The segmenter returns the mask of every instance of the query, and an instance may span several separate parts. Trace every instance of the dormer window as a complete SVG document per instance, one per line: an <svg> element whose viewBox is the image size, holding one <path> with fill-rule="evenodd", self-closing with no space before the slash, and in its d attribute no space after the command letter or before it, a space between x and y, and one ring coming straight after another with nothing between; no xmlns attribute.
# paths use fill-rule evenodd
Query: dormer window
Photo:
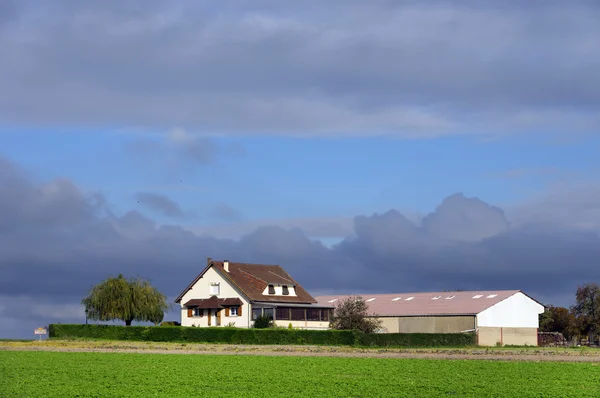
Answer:
<svg viewBox="0 0 600 398"><path fill-rule="evenodd" d="M274 285L268 285L268 293L274 295L275 293L275 289Z"/></svg>
<svg viewBox="0 0 600 398"><path fill-rule="evenodd" d="M288 285L287 287L287 285L283 285L282 288L282 294L285 295L289 295Z"/></svg>

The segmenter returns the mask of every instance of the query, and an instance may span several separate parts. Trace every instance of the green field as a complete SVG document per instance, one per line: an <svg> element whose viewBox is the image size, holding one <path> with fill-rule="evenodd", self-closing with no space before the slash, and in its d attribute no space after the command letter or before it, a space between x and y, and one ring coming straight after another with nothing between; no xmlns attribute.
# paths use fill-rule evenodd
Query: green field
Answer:
<svg viewBox="0 0 600 398"><path fill-rule="evenodd" d="M519 362L406 359L267 356L195 355L112 353L81 353L0 351L0 397L106 397L110 396L145 397L159 396L180 397L202 396L213 397L431 397L600 397L600 365L592 363Z"/></svg>

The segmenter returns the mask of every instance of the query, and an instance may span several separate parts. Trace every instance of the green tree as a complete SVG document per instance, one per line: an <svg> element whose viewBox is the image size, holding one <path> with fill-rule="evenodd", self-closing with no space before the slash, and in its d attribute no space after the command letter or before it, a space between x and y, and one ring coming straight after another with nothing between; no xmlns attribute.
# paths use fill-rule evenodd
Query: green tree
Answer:
<svg viewBox="0 0 600 398"><path fill-rule="evenodd" d="M120 273L116 278L112 277L92 287L88 295L81 301L88 312L88 319L103 321L122 320L129 327L133 321L148 321L157 324L163 320L165 311L169 308L166 302L166 296L162 294L147 281L139 278L126 278Z"/></svg>
<svg viewBox="0 0 600 398"><path fill-rule="evenodd" d="M588 336L590 342L593 342L600 331L600 286L594 283L590 283L578 287L576 295L576 304L571 308L576 317L576 322L580 333Z"/></svg>
<svg viewBox="0 0 600 398"><path fill-rule="evenodd" d="M567 308L551 306L542 314L540 314L540 331L545 332L557 332L562 333L565 338L569 340L576 334L577 330L576 321L574 313Z"/></svg>
<svg viewBox="0 0 600 398"><path fill-rule="evenodd" d="M337 306L331 319L331 328L339 330L359 330L365 333L374 333L381 327L381 320L375 318L375 315L368 315L368 306L364 299L360 296L352 296L341 301Z"/></svg>

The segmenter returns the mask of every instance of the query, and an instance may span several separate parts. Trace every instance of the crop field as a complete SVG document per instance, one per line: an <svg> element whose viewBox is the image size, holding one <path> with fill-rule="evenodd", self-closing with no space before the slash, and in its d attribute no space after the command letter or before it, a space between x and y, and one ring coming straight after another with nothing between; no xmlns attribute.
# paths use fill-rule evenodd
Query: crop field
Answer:
<svg viewBox="0 0 600 398"><path fill-rule="evenodd" d="M158 396L181 397L197 396L218 397L399 397L600 397L600 367L598 363L570 363L410 359L219 355L184 355L78 352L0 351L0 397L147 397Z"/></svg>

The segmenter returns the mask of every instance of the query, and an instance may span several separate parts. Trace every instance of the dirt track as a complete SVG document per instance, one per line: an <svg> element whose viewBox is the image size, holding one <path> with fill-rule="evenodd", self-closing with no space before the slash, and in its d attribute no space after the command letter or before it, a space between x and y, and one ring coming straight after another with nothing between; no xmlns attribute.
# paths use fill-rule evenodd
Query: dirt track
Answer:
<svg viewBox="0 0 600 398"><path fill-rule="evenodd" d="M57 341L53 340L37 342L0 342L0 350L78 352L109 352L132 353L171 354L182 354L253 355L282 356L316 356L370 358L411 358L434 359L472 360L533 361L575 362L597 362L600 366L600 350L582 349L544 349L534 348L512 349L501 348L445 349L370 349L345 347L236 345L212 344L158 343L133 342L91 341Z"/></svg>

